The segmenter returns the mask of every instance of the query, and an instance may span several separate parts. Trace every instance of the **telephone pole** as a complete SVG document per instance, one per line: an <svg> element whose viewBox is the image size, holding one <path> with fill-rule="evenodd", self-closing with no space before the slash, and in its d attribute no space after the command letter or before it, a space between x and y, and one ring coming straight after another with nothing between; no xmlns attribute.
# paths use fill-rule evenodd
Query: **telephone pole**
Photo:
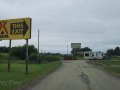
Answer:
<svg viewBox="0 0 120 90"><path fill-rule="evenodd" d="M38 32L38 56L37 60L39 63L39 29Z"/></svg>
<svg viewBox="0 0 120 90"><path fill-rule="evenodd" d="M67 55L68 53L68 43L67 45Z"/></svg>

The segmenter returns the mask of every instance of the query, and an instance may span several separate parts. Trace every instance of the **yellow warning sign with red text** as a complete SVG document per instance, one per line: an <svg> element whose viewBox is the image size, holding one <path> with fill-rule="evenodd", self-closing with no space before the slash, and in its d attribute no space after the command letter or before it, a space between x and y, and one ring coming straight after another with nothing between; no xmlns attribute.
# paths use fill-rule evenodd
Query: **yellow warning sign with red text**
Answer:
<svg viewBox="0 0 120 90"><path fill-rule="evenodd" d="M30 39L31 37L31 18L19 18L21 19L16 19L4 20L0 20L0 40L4 40L17 39Z"/></svg>

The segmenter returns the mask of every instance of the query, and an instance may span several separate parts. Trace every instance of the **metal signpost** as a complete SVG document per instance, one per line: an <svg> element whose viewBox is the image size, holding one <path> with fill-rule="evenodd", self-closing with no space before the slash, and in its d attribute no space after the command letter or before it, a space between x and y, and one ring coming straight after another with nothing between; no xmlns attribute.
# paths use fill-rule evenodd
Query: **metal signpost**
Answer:
<svg viewBox="0 0 120 90"><path fill-rule="evenodd" d="M11 48L11 38L9 41L9 55L10 57ZM10 58L8 60L8 72L10 72Z"/></svg>
<svg viewBox="0 0 120 90"><path fill-rule="evenodd" d="M26 39L26 74L28 74L28 39Z"/></svg>
<svg viewBox="0 0 120 90"><path fill-rule="evenodd" d="M26 74L28 74L28 39L31 39L31 18L20 18L18 19L14 19L4 20L0 20L0 41L3 40L10 40L9 45L9 53L10 55L11 45L11 40L22 39L26 39ZM10 58L8 61L8 71L10 71Z"/></svg>

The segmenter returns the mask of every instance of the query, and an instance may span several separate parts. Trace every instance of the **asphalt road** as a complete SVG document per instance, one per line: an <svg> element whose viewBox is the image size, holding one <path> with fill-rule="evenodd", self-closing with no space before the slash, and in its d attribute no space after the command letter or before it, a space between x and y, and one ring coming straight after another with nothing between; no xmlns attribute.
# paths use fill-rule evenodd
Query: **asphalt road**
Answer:
<svg viewBox="0 0 120 90"><path fill-rule="evenodd" d="M32 84L34 85L29 85L23 89L21 90L120 90L120 78L113 75L111 75L111 74L99 69L92 65L88 64L84 61L63 61L63 65L59 69L43 78L44 79L39 80L39 82Z"/></svg>

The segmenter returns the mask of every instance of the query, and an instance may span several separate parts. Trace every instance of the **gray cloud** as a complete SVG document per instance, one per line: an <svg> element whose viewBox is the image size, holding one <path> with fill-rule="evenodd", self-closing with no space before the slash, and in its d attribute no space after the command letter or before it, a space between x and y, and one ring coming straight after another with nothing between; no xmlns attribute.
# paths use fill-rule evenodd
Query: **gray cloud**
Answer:
<svg viewBox="0 0 120 90"><path fill-rule="evenodd" d="M0 19L20 18L25 17L31 17L32 19L32 37L29 41L29 44L34 44L37 48L37 31L39 28L40 32L40 47L45 53L45 51L50 52L55 52L66 53L66 49L67 43L69 46L69 52L71 49L69 44L75 42L82 43L82 47L83 47L87 46L91 48L95 51L104 51L108 49L109 48L113 48L117 46L119 46L119 42L120 36L119 38L120 28L120 0L0 0ZM21 40L17 41L14 40L12 43L12 46L22 45L25 44L25 40ZM10 41L2 41L0 44L1 46L4 45L8 46L8 42Z"/></svg>

